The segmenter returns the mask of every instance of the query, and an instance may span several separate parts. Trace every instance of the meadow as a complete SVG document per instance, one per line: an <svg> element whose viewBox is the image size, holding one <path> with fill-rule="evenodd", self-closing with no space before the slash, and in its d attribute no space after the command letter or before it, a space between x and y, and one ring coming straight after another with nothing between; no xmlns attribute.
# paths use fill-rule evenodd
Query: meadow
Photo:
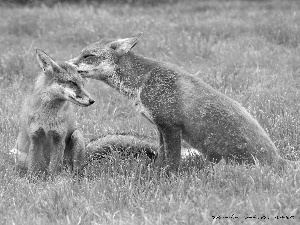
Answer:
<svg viewBox="0 0 300 225"><path fill-rule="evenodd" d="M2 5L0 9L0 191L0 224L276 224L300 224L300 168L289 168L285 174L280 174L268 167L218 164L212 170L201 170L193 166L172 177L156 176L150 168L146 168L137 160L118 160L100 165L97 176L90 180L86 179L80 184L73 183L70 175L62 175L52 181L32 183L17 176L9 159L8 152L14 145L19 129L19 114L22 101L40 70L35 55L35 48L43 49L56 60L64 61L76 56L88 44L106 37L127 37L144 32L134 51L146 56L176 64L242 104L256 118L272 139L283 157L292 160L300 160L300 154L300 4L296 1L195 1L186 1L170 4L159 4L155 6L120 4L80 5L57 4L51 7L43 6L25 6L7 7ZM128 100L101 82L87 80L86 89L96 98L96 103L88 108L76 108L78 126L83 132L87 141L102 134L120 132L134 132L157 139L157 130L137 113Z"/></svg>

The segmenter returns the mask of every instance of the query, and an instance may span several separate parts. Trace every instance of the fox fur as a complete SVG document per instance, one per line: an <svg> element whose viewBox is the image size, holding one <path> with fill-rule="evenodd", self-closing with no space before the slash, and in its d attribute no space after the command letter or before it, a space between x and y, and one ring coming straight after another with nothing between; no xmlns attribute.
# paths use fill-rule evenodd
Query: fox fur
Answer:
<svg viewBox="0 0 300 225"><path fill-rule="evenodd" d="M148 157L151 160L155 160L157 151L158 145L156 141L136 134L129 134L119 133L117 134L107 134L91 140L86 146L86 156L87 162L92 161L96 159L100 159L108 155L111 155L112 151L115 151L126 158L130 155L136 157L144 155Z"/></svg>
<svg viewBox="0 0 300 225"><path fill-rule="evenodd" d="M16 158L17 168L35 176L39 176L48 173L55 174L60 171L64 158L68 163L77 172L80 168L85 152L84 140L82 135L75 125L75 118L73 110L73 103L82 106L90 106L94 101L90 95L83 87L83 82L81 77L73 67L65 63L57 63L41 50L37 49L37 59L43 71L38 77L32 90L25 99L22 108L20 118L20 128L15 147L11 152Z"/></svg>
<svg viewBox="0 0 300 225"><path fill-rule="evenodd" d="M174 65L147 58L130 50L138 43L139 35L130 38L120 39L107 39L101 40L86 47L79 56L66 62L76 67L83 77L96 79L104 82L132 100L137 110L151 122L156 125L160 134L160 148L158 156L158 165L163 166L169 166L170 171L177 171L180 163L181 147L181 138L204 154L209 161L216 163L223 158L227 161L233 160L239 163L255 163L257 159L261 164L285 166L286 160L279 156L278 150L268 135L255 119L236 101L219 92L198 78L186 72Z"/></svg>

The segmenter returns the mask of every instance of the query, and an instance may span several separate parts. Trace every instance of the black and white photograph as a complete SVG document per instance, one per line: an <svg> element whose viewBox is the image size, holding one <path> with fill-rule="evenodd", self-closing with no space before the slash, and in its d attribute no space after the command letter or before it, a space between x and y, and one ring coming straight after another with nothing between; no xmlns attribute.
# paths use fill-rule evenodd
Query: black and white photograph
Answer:
<svg viewBox="0 0 300 225"><path fill-rule="evenodd" d="M0 0L0 224L7 225L177 225L239 224L300 225L300 0Z"/></svg>

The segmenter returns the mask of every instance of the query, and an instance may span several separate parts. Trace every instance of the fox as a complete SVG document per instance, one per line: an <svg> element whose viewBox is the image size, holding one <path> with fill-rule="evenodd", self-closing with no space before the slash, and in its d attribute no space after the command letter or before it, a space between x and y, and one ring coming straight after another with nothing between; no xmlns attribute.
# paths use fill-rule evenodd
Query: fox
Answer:
<svg viewBox="0 0 300 225"><path fill-rule="evenodd" d="M82 162L85 155L85 144L83 134L76 128L75 121L74 104L82 107L86 107L91 105L95 102L91 96L84 88L82 78L75 68L65 62L57 63L41 49L36 49L36 54L37 60L42 71L38 76L32 89L25 99L23 103L20 115L20 128L14 149L10 151L15 157L16 166L18 170L28 174L33 177L44 177L46 174L55 175L61 171L64 159L73 172L80 172Z"/></svg>
<svg viewBox="0 0 300 225"><path fill-rule="evenodd" d="M78 56L65 62L75 67L82 77L100 80L130 99L139 113L157 127L160 145L156 163L159 168L166 167L172 172L178 172L181 157L181 143L183 139L194 148L204 155L207 160L214 164L223 159L227 162L233 161L239 164L247 164L276 165L282 168L287 164L287 160L281 157L275 145L266 132L260 125L256 119L252 117L240 103L213 88L197 77L172 64L148 58L133 51L133 47L137 44L142 33L128 38L104 39L91 44L84 48Z"/></svg>

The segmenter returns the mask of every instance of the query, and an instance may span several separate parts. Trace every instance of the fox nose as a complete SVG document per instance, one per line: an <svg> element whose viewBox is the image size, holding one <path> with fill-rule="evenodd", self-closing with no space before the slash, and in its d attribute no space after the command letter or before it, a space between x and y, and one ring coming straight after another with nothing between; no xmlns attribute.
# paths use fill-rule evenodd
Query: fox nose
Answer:
<svg viewBox="0 0 300 225"><path fill-rule="evenodd" d="M95 102L93 99L89 99L90 106L91 105Z"/></svg>

